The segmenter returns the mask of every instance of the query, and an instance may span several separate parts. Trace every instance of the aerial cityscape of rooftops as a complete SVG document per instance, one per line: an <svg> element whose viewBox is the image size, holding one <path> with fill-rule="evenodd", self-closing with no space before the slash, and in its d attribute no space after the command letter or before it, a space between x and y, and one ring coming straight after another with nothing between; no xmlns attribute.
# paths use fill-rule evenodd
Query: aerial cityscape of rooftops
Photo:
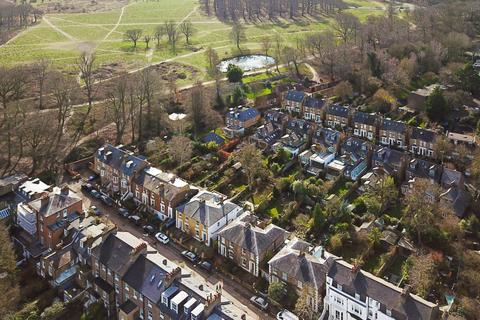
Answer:
<svg viewBox="0 0 480 320"><path fill-rule="evenodd" d="M255 320L480 320L480 145L480 0L0 0L0 293L0 320Z"/></svg>

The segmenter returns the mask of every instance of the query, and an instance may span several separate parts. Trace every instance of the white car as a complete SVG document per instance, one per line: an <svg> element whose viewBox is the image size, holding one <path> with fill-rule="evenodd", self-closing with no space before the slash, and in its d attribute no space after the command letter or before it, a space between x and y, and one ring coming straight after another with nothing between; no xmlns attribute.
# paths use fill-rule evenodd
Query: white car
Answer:
<svg viewBox="0 0 480 320"><path fill-rule="evenodd" d="M169 237L161 232L158 232L155 236L156 239L160 242L164 244L168 244L170 240Z"/></svg>
<svg viewBox="0 0 480 320"><path fill-rule="evenodd" d="M294 314L291 312L285 309L281 311L276 315L277 320L299 320L299 317Z"/></svg>
<svg viewBox="0 0 480 320"><path fill-rule="evenodd" d="M269 305L266 299L260 296L254 296L250 298L250 302L259 308L263 311L266 311Z"/></svg>

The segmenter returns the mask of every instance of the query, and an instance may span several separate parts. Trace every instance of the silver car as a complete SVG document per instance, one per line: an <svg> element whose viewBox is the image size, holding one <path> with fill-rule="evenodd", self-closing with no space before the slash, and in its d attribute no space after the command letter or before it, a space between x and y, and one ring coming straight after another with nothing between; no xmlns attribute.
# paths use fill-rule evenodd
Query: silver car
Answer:
<svg viewBox="0 0 480 320"><path fill-rule="evenodd" d="M267 310L269 304L268 303L266 299L260 296L254 296L250 298L250 302L262 310L265 311Z"/></svg>

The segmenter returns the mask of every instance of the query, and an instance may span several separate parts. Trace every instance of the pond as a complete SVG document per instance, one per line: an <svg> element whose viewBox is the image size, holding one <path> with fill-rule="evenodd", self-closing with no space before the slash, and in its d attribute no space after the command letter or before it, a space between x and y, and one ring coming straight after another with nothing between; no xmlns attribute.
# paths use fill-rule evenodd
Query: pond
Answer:
<svg viewBox="0 0 480 320"><path fill-rule="evenodd" d="M275 59L269 56L263 55L247 55L243 56L236 57L221 61L218 67L221 72L226 72L230 63L236 65L244 71L249 71L257 69L261 69L266 67L275 63Z"/></svg>

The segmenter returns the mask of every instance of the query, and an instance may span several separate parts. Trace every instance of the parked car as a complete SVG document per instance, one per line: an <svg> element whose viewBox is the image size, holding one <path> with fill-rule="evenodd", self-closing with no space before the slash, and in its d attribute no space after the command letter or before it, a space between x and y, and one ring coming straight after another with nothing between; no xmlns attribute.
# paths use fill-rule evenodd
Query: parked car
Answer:
<svg viewBox="0 0 480 320"><path fill-rule="evenodd" d="M91 206L90 209L91 212L93 212L93 214L97 216L101 216L102 214L101 210L95 206Z"/></svg>
<svg viewBox="0 0 480 320"><path fill-rule="evenodd" d="M122 216L126 218L128 218L131 214L128 210L124 208L120 208L118 211L118 213Z"/></svg>
<svg viewBox="0 0 480 320"><path fill-rule="evenodd" d="M169 218L171 219L168 219L164 226L165 226L165 229L171 228L171 227L175 226L175 219Z"/></svg>
<svg viewBox="0 0 480 320"><path fill-rule="evenodd" d="M294 314L291 312L285 309L281 311L276 315L277 320L299 320L299 317Z"/></svg>
<svg viewBox="0 0 480 320"><path fill-rule="evenodd" d="M139 226L141 222L141 218L139 216L135 215L131 216L129 216L129 219L133 221L135 224Z"/></svg>
<svg viewBox="0 0 480 320"><path fill-rule="evenodd" d="M87 180L89 182L91 182L99 178L100 177L96 174L89 176Z"/></svg>
<svg viewBox="0 0 480 320"><path fill-rule="evenodd" d="M108 206L113 206L113 201L109 196L105 195L101 195L101 197L100 197L103 203L107 205Z"/></svg>
<svg viewBox="0 0 480 320"><path fill-rule="evenodd" d="M258 296L253 296L250 298L250 302L259 308L264 311L266 311L268 307L268 303L266 299L264 297Z"/></svg>
<svg viewBox="0 0 480 320"><path fill-rule="evenodd" d="M160 242L164 244L168 244L170 240L168 236L161 232L157 232L159 233L155 234L155 238Z"/></svg>
<svg viewBox="0 0 480 320"><path fill-rule="evenodd" d="M97 190L93 189L90 192L90 193L94 198L99 199L101 198L101 192L100 194Z"/></svg>
<svg viewBox="0 0 480 320"><path fill-rule="evenodd" d="M87 192L92 192L90 191L94 188L93 187L91 184L87 183L86 184L82 184L81 187L81 189Z"/></svg>
<svg viewBox="0 0 480 320"><path fill-rule="evenodd" d="M190 261L190 262L195 263L198 261L198 255L193 252L185 250L181 253L183 257Z"/></svg>
<svg viewBox="0 0 480 320"><path fill-rule="evenodd" d="M205 270L209 272L211 272L213 268L213 266L212 262L211 262L207 260L202 260L199 264L200 267Z"/></svg>
<svg viewBox="0 0 480 320"><path fill-rule="evenodd" d="M143 228L144 232L150 235L154 234L155 232L155 228L153 226L149 225L147 225L143 226Z"/></svg>

